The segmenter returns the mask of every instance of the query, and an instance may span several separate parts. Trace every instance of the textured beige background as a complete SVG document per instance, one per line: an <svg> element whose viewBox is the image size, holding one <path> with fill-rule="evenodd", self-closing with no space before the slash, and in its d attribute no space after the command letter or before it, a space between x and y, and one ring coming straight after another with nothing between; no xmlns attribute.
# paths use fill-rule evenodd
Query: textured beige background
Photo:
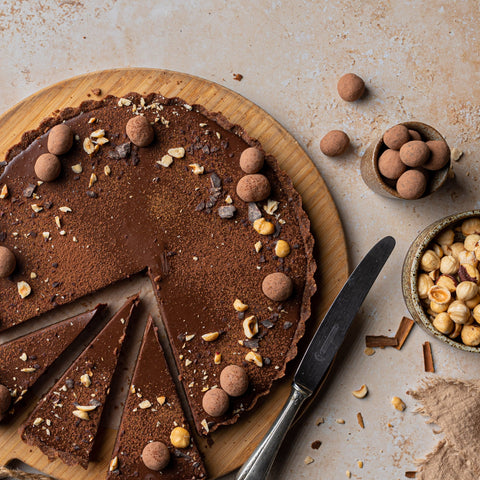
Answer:
<svg viewBox="0 0 480 480"><path fill-rule="evenodd" d="M480 76L479 5L477 1L324 1L320 2L243 0L130 1L28 1L0 2L0 108L2 112L26 96L56 81L85 72L115 67L146 66L188 72L225 85L260 105L282 123L299 141L313 159L330 188L344 224L352 267L379 237L391 233L399 242L391 260L365 303L328 382L314 406L292 432L274 468L271 479L343 479L348 468L354 478L404 478L404 471L413 469L414 459L431 450L436 440L431 428L413 412L415 405L404 393L424 378L420 344L431 339L438 374L463 378L478 377L479 357L451 350L416 327L402 351L386 350L367 358L363 353L364 335L394 332L402 315L407 313L400 292L400 271L407 247L419 231L430 222L449 213L480 207L480 194L477 189L480 128ZM369 142L392 124L413 118L433 125L446 136L448 142L466 153L455 166L456 180L430 198L410 203L385 199L368 190L359 176L359 159ZM319 152L319 138L331 128L345 129L352 141L353 149L340 160L327 159ZM349 70L363 76L368 86L368 96L353 105L342 102L336 93L336 79ZM389 402L392 395L402 396L408 407L404 413L394 411ZM369 397L357 401L349 392L364 383L370 387ZM355 418L358 410L364 414L366 429L360 431ZM311 441L322 440L320 450L311 450ZM327 422L316 428L314 420L323 415ZM307 467L302 461L309 454L316 461ZM241 82L233 81L233 72L245 75ZM336 418L345 418L345 425L336 424ZM364 460L363 471L355 462Z"/></svg>

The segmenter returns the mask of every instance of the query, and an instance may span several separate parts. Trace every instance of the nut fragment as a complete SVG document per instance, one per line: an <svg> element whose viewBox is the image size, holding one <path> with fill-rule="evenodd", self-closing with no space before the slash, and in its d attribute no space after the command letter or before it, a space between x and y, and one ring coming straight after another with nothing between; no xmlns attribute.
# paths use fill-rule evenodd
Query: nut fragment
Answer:
<svg viewBox="0 0 480 480"><path fill-rule="evenodd" d="M217 352L216 351L214 358L214 363L218 365L219 364L221 363L222 357L221 353Z"/></svg>
<svg viewBox="0 0 480 480"><path fill-rule="evenodd" d="M64 207L59 207L59 210L64 213L67 213L72 212L72 209L66 206L62 206Z"/></svg>
<svg viewBox="0 0 480 480"><path fill-rule="evenodd" d="M364 384L357 390L352 391L352 394L357 398L361 399L365 397L368 393L368 387Z"/></svg>
<svg viewBox="0 0 480 480"><path fill-rule="evenodd" d="M243 322L243 327L244 333L247 338L253 338L258 332L258 323L254 315L251 316L247 317Z"/></svg>
<svg viewBox="0 0 480 480"><path fill-rule="evenodd" d="M277 211L279 204L279 202L275 200L269 199L268 198L267 205L264 206L264 209L267 214L272 215Z"/></svg>
<svg viewBox="0 0 480 480"><path fill-rule="evenodd" d="M105 130L101 129L97 129L90 134L90 138L97 139L105 136Z"/></svg>
<svg viewBox="0 0 480 480"><path fill-rule="evenodd" d="M190 434L185 428L181 427L177 427L172 430L170 436L170 440L173 446L177 448L185 448L189 446L190 442Z"/></svg>
<svg viewBox="0 0 480 480"><path fill-rule="evenodd" d="M274 224L268 221L267 221L262 217L254 221L253 226L253 227L259 234L264 235L270 235L274 233L275 229Z"/></svg>
<svg viewBox="0 0 480 480"><path fill-rule="evenodd" d="M21 281L17 283L17 287L18 291L19 294L22 299L25 298L31 294L31 289L30 285L26 282L25 281Z"/></svg>
<svg viewBox="0 0 480 480"><path fill-rule="evenodd" d="M141 409L147 409L151 407L152 405L150 401L148 400L144 400L137 406Z"/></svg>
<svg viewBox="0 0 480 480"><path fill-rule="evenodd" d="M234 302L233 305L234 309L239 312L243 312L247 310L248 309L248 305L244 304L241 300L237 298Z"/></svg>
<svg viewBox="0 0 480 480"><path fill-rule="evenodd" d="M162 406L164 405L166 401L166 397L164 396L158 396L160 397L156 397L158 398L156 399L158 403Z"/></svg>
<svg viewBox="0 0 480 480"><path fill-rule="evenodd" d="M446 288L442 286L438 285L433 285L428 292L428 299L436 303L441 305L448 304L451 300L451 295L450 291Z"/></svg>
<svg viewBox="0 0 480 480"><path fill-rule="evenodd" d="M72 412L74 416L83 420L87 420L86 421L90 420L88 413L80 410L75 410Z"/></svg>
<svg viewBox="0 0 480 480"><path fill-rule="evenodd" d="M99 406L97 405L75 405L76 409L81 411L84 412L89 412L94 410Z"/></svg>
<svg viewBox="0 0 480 480"><path fill-rule="evenodd" d="M91 380L89 375L88 374L84 374L80 377L80 381L82 384L83 385L88 388L91 384Z"/></svg>
<svg viewBox="0 0 480 480"><path fill-rule="evenodd" d="M202 339L205 341L210 342L215 341L219 336L219 332L212 332L202 335Z"/></svg>
<svg viewBox="0 0 480 480"><path fill-rule="evenodd" d="M195 164L190 164L189 167L192 168L192 173L196 175L200 175L204 173L204 167L199 165L198 163L193 163Z"/></svg>
<svg viewBox="0 0 480 480"><path fill-rule="evenodd" d="M6 184L4 184L0 192L0 199L4 199L8 197L9 191L8 193L8 188Z"/></svg>
<svg viewBox="0 0 480 480"><path fill-rule="evenodd" d="M395 409L400 411L404 411L406 407L405 403L399 398L399 397L395 396L391 399L391 404L393 405Z"/></svg>
<svg viewBox="0 0 480 480"><path fill-rule="evenodd" d="M185 155L185 149L182 147L176 147L178 148L173 148L169 149L167 153L172 157L178 159L180 159L184 157Z"/></svg>
<svg viewBox="0 0 480 480"><path fill-rule="evenodd" d="M257 241L254 246L256 253L259 253L261 250L263 246L262 242L261 241Z"/></svg>
<svg viewBox="0 0 480 480"><path fill-rule="evenodd" d="M44 419L40 417L39 417L35 418L35 419L33 423L34 426L38 426L44 422Z"/></svg>
<svg viewBox="0 0 480 480"><path fill-rule="evenodd" d="M290 246L288 242L284 240L278 240L275 247L275 255L280 258L284 258L290 254L291 250Z"/></svg>
<svg viewBox="0 0 480 480"><path fill-rule="evenodd" d="M168 155L163 155L161 159L162 160L158 160L157 163L158 164L166 168L167 168L173 163L173 159L172 156Z"/></svg>
<svg viewBox="0 0 480 480"><path fill-rule="evenodd" d="M85 152L89 155L91 155L95 153L99 148L99 146L93 143L91 139L88 137L86 137L83 142L83 148Z"/></svg>
<svg viewBox="0 0 480 480"><path fill-rule="evenodd" d="M107 177L108 176L111 174L111 170L110 166L106 165L104 168L104 173Z"/></svg>
<svg viewBox="0 0 480 480"><path fill-rule="evenodd" d="M77 174L81 174L83 172L83 168L81 164L76 164L71 167L72 171Z"/></svg>
<svg viewBox="0 0 480 480"><path fill-rule="evenodd" d="M254 363L259 367L262 367L263 365L263 360L261 355L257 352L255 352L251 351L247 353L245 357L245 360L249 362Z"/></svg>
<svg viewBox="0 0 480 480"><path fill-rule="evenodd" d="M19 357L22 361L27 361L28 358L25 352Z"/></svg>
<svg viewBox="0 0 480 480"><path fill-rule="evenodd" d="M118 456L115 456L111 461L109 465L109 471L111 472L117 469L118 467Z"/></svg>
<svg viewBox="0 0 480 480"><path fill-rule="evenodd" d="M88 188L92 187L97 181L98 180L96 174L94 173L92 173L89 180Z"/></svg>

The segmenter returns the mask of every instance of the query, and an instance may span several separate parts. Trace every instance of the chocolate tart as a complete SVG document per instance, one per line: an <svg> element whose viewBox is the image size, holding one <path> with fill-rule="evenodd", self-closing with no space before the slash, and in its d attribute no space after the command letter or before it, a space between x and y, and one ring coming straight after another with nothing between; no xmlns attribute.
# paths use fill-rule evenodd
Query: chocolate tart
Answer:
<svg viewBox="0 0 480 480"><path fill-rule="evenodd" d="M170 432L178 426L188 429L188 424L184 416L175 385L170 375L152 318L149 317L129 391L112 456L111 467L106 479L129 479L136 478L140 480L171 479L197 479L206 477L206 473L199 453L193 439L187 448L179 449L172 446L170 440ZM142 461L142 451L148 442L163 442L170 450L170 462L166 468L159 472L148 469ZM150 407L141 408L141 402L149 401Z"/></svg>
<svg viewBox="0 0 480 480"><path fill-rule="evenodd" d="M97 321L102 315L105 308L105 304L99 304L92 310L62 321L0 345L0 383L8 388L12 396L13 405L17 405L23 398L29 389L63 353L72 343L90 322ZM11 413L14 413L12 408Z"/></svg>
<svg viewBox="0 0 480 480"><path fill-rule="evenodd" d="M27 444L36 446L52 461L57 457L69 466L79 464L86 469L88 464L113 375L116 369L119 356L133 309L138 303L138 295L130 298L86 348L65 373L42 399L21 428L21 437Z"/></svg>
<svg viewBox="0 0 480 480"><path fill-rule="evenodd" d="M8 152L6 166L0 181L8 187L9 197L1 201L0 243L15 252L18 267L10 278L0 280L0 329L4 329L140 272L147 272L157 296L161 314L198 431L205 434L223 424L235 423L241 412L252 409L259 397L268 393L274 380L283 376L287 362L295 357L310 311L310 299L315 291L313 245L309 220L302 208L301 198L273 157L267 156L261 173L267 177L271 187L269 200L246 204L236 193L236 184L244 175L239 166L240 155L248 147L262 148L259 142L249 137L240 126L230 124L221 114L208 112L200 105L189 106L179 98L168 99L156 94L140 95L133 93L120 98L110 96L100 101L86 101L77 108L68 108L45 120L38 129L24 134L22 141ZM201 399L205 391L217 385L220 371L227 364L243 365L249 374L250 388L246 395L231 399L231 409L224 417L214 418L204 415ZM37 157L47 151L48 129L62 122L70 126L77 138L69 152L60 156L63 171L56 181L38 184L33 168ZM283 272L293 280L294 294L283 303L271 301L262 292L262 280L272 272ZM144 115L153 125L155 140L147 147L137 147L130 142L125 129L127 122L136 115ZM258 215L275 224L273 235L261 235L251 227ZM256 317L260 329L253 339L244 338L243 319L251 315ZM185 154L166 168L160 163L170 149L185 149ZM275 254L275 244L281 238L291 245L291 255L279 259ZM18 281L27 281L33 290L28 297L20 299L17 290ZM246 361L245 355L254 350L262 356L262 367ZM249 306L246 312L236 312L232 304L237 298ZM232 218L220 218L224 206L236 207ZM212 343L201 338L206 333L219 333ZM99 129L104 132L102 145L96 141ZM222 356L219 364L213 361L217 352ZM36 279L30 280L30 271L36 272ZM60 228L52 221L59 216ZM263 245L257 253L255 246L259 242Z"/></svg>

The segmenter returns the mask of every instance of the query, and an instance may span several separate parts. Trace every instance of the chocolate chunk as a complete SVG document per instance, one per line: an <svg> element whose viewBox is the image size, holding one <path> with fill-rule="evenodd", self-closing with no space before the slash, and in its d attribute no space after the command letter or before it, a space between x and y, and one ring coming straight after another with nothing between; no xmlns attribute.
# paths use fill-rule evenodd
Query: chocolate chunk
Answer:
<svg viewBox="0 0 480 480"><path fill-rule="evenodd" d="M214 172L213 172L210 177L211 183L213 188L221 188L222 184L222 182L219 176Z"/></svg>
<svg viewBox="0 0 480 480"><path fill-rule="evenodd" d="M61 282L53 282L52 285L53 288L58 288L61 284Z"/></svg>
<svg viewBox="0 0 480 480"><path fill-rule="evenodd" d="M220 218L225 219L233 218L235 214L236 210L236 207L232 205L226 205L228 206L223 206L219 207L218 212Z"/></svg>
<svg viewBox="0 0 480 480"><path fill-rule="evenodd" d="M247 339L243 341L243 345L248 348L254 349L258 348L259 344L259 340L257 339Z"/></svg>
<svg viewBox="0 0 480 480"><path fill-rule="evenodd" d="M272 236L273 238L277 238L280 235L282 227L281 224L277 223L275 225L275 231Z"/></svg>
<svg viewBox="0 0 480 480"><path fill-rule="evenodd" d="M137 166L140 160L138 153L138 147L136 146L134 146L131 151L131 156L132 164L133 166Z"/></svg>
<svg viewBox="0 0 480 480"><path fill-rule="evenodd" d="M290 328L292 325L293 324L289 321L285 321L283 325L283 327L285 330Z"/></svg>
<svg viewBox="0 0 480 480"><path fill-rule="evenodd" d="M6 239L7 235L5 231L1 231L3 232L0 232L0 242L4 242Z"/></svg>
<svg viewBox="0 0 480 480"><path fill-rule="evenodd" d="M204 145L202 149L202 152L206 154L210 154L210 149L208 145Z"/></svg>
<svg viewBox="0 0 480 480"><path fill-rule="evenodd" d="M268 366L269 365L271 364L271 359L268 357L264 357L263 361L264 365Z"/></svg>
<svg viewBox="0 0 480 480"><path fill-rule="evenodd" d="M269 329L273 327L274 325L274 323L267 319L265 319L260 322L264 327Z"/></svg>
<svg viewBox="0 0 480 480"><path fill-rule="evenodd" d="M98 196L99 195L95 192L91 191L88 191L86 192L88 197L93 198L97 198Z"/></svg>
<svg viewBox="0 0 480 480"><path fill-rule="evenodd" d="M249 203L248 204L248 220L252 223L256 220L262 217L261 211L260 210L255 202L251 202Z"/></svg>
<svg viewBox="0 0 480 480"><path fill-rule="evenodd" d="M245 317L245 312L239 312L238 311L237 316L238 319L243 321Z"/></svg>
<svg viewBox="0 0 480 480"><path fill-rule="evenodd" d="M229 143L228 140L222 140L220 143L221 146L224 150L228 148L229 147Z"/></svg>
<svg viewBox="0 0 480 480"><path fill-rule="evenodd" d="M44 204L44 208L47 210L51 209L53 206L53 202L49 201L46 201Z"/></svg>
<svg viewBox="0 0 480 480"><path fill-rule="evenodd" d="M31 198L37 186L38 185L33 184L29 184L23 191L23 196L27 198Z"/></svg>
<svg viewBox="0 0 480 480"><path fill-rule="evenodd" d="M116 146L114 150L113 150L108 153L108 157L115 160L125 159L126 158L130 155L131 149L131 144L132 143L129 142Z"/></svg>

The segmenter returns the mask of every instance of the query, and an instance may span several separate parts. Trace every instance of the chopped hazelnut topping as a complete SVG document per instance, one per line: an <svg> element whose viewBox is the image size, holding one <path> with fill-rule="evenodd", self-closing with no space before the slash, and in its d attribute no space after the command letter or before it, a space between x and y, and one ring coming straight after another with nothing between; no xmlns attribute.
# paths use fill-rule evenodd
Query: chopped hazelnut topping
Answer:
<svg viewBox="0 0 480 480"><path fill-rule="evenodd" d="M254 363L259 367L262 367L263 365L263 361L262 357L259 353L251 351L246 354L245 359L246 361Z"/></svg>
<svg viewBox="0 0 480 480"><path fill-rule="evenodd" d="M200 175L204 173L204 167L196 163L188 165L192 168L192 173L194 173L196 175Z"/></svg>
<svg viewBox="0 0 480 480"><path fill-rule="evenodd" d="M137 406L141 409L147 409L151 407L152 405L150 401L148 400L144 400Z"/></svg>
<svg viewBox="0 0 480 480"><path fill-rule="evenodd" d="M219 336L219 332L212 332L202 335L202 339L205 341L210 342L215 341Z"/></svg>
<svg viewBox="0 0 480 480"><path fill-rule="evenodd" d="M22 353L22 354L19 358L23 361L27 361L28 357L27 357L26 353Z"/></svg>
<svg viewBox="0 0 480 480"><path fill-rule="evenodd" d="M179 159L183 158L185 155L185 150L183 147L179 147L177 148L173 148L169 149L167 153L172 157L174 158Z"/></svg>
<svg viewBox="0 0 480 480"><path fill-rule="evenodd" d="M81 174L83 172L83 168L81 164L76 164L71 167L72 171L77 174Z"/></svg>
<svg viewBox="0 0 480 480"><path fill-rule="evenodd" d="M168 155L163 155L160 161L159 159L156 163L162 166L167 168L168 167L173 163L173 159L172 156Z"/></svg>
<svg viewBox="0 0 480 480"><path fill-rule="evenodd" d="M17 287L18 291L19 294L22 299L25 298L30 295L31 291L31 287L30 286L27 282L23 281L21 281L17 283Z"/></svg>
<svg viewBox="0 0 480 480"><path fill-rule="evenodd" d="M0 199L4 199L8 197L9 194L7 185L5 184L4 184L0 192Z"/></svg>
<svg viewBox="0 0 480 480"><path fill-rule="evenodd" d="M233 305L234 309L239 312L243 312L247 310L248 309L248 305L244 304L241 300L237 298L234 302Z"/></svg>
<svg viewBox="0 0 480 480"><path fill-rule="evenodd" d="M264 206L264 209L267 214L272 215L275 213L278 208L279 204L279 202L274 200L268 199L267 203L268 204Z"/></svg>

